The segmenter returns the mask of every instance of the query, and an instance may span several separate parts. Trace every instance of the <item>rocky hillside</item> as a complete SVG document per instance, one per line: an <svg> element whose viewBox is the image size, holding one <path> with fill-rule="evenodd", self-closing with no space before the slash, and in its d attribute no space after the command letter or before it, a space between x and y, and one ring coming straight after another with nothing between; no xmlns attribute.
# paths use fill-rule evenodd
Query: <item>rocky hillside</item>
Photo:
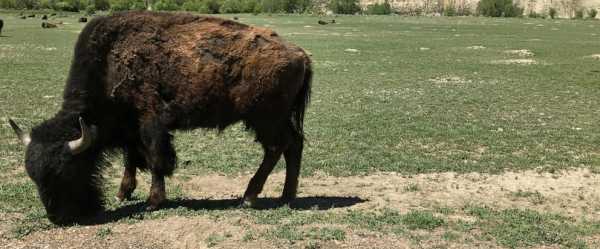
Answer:
<svg viewBox="0 0 600 249"><path fill-rule="evenodd" d="M406 14L433 13L438 11L444 8L453 6L457 10L467 9L474 11L479 0L388 0L392 7L398 12ZM549 8L553 7L553 8L557 9L560 17L572 17L577 9L582 8L589 9L591 8L600 9L600 0L513 0L525 9L525 14L534 11L540 14L547 13ZM382 3L386 0L361 0L360 2L363 7L376 3Z"/></svg>

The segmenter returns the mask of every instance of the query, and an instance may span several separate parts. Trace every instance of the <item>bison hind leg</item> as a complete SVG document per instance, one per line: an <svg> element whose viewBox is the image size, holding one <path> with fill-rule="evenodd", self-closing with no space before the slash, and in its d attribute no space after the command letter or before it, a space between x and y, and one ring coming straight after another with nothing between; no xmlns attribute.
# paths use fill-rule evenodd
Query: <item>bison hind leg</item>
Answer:
<svg viewBox="0 0 600 249"><path fill-rule="evenodd" d="M274 122L269 125L261 126L251 125L252 129L256 132L256 140L261 143L264 151L264 155L263 160L254 176L252 177L244 194L242 206L247 207L255 206L256 198L260 194L269 175L283 154L286 156L286 177L284 189L282 197L282 202L288 203L295 198L298 181L298 177L300 168L300 156L302 148L302 138L293 128L291 121L285 121L278 125L273 125Z"/></svg>

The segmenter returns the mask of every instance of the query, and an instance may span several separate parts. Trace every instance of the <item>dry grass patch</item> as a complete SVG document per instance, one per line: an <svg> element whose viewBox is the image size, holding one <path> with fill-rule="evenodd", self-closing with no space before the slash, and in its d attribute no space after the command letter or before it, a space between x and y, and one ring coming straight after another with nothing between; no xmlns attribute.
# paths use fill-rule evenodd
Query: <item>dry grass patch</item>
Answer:
<svg viewBox="0 0 600 249"><path fill-rule="evenodd" d="M503 60L494 60L490 62L493 64L510 65L514 64L519 65L535 65L539 64L538 61L537 61L533 59L507 59Z"/></svg>
<svg viewBox="0 0 600 249"><path fill-rule="evenodd" d="M520 49L516 50L509 50L503 51L507 54L514 55L522 57L530 57L535 55L533 52L527 49Z"/></svg>

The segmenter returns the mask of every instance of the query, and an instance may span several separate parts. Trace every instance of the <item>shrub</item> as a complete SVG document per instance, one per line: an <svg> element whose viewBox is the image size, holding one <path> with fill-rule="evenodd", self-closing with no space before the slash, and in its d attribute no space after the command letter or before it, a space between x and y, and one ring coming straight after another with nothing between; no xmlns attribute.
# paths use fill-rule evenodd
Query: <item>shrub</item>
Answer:
<svg viewBox="0 0 600 249"><path fill-rule="evenodd" d="M588 17L592 19L596 18L598 12L597 10L592 8L593 9L589 9L588 12Z"/></svg>
<svg viewBox="0 0 600 249"><path fill-rule="evenodd" d="M243 12L244 8L242 1L238 0L224 0L221 5L219 11L221 13L238 13Z"/></svg>
<svg viewBox="0 0 600 249"><path fill-rule="evenodd" d="M243 12L248 13L260 13L262 9L259 1L255 0L245 0L247 1L242 1L243 5Z"/></svg>
<svg viewBox="0 0 600 249"><path fill-rule="evenodd" d="M575 14L574 19L583 19L584 15L584 11L583 9L579 9L575 11Z"/></svg>
<svg viewBox="0 0 600 249"><path fill-rule="evenodd" d="M218 0L206 0L205 3L207 11L207 13L212 14L218 14L220 10L221 4Z"/></svg>
<svg viewBox="0 0 600 249"><path fill-rule="evenodd" d="M392 11L391 6L387 0L385 2L380 4L378 3L373 4L368 6L366 12L367 14L372 15L387 15L391 14Z"/></svg>
<svg viewBox="0 0 600 249"><path fill-rule="evenodd" d="M90 5L87 6L85 10L86 15L91 16L89 15L94 15L96 13L96 9L95 6L90 4Z"/></svg>
<svg viewBox="0 0 600 249"><path fill-rule="evenodd" d="M110 9L114 11L135 10L142 10L146 8L143 0L111 0L110 7Z"/></svg>
<svg viewBox="0 0 600 249"><path fill-rule="evenodd" d="M163 11L172 11L179 10L180 8L180 6L173 0L160 0L153 5L154 9L154 10Z"/></svg>
<svg viewBox="0 0 600 249"><path fill-rule="evenodd" d="M15 8L24 9L35 9L39 8L40 2L39 0L18 0L14 1Z"/></svg>
<svg viewBox="0 0 600 249"><path fill-rule="evenodd" d="M16 4L15 0L0 0L0 8L7 9L11 9L16 8Z"/></svg>
<svg viewBox="0 0 600 249"><path fill-rule="evenodd" d="M550 8L548 14L549 15L551 19L553 19L557 17L557 10L554 8Z"/></svg>
<svg viewBox="0 0 600 249"><path fill-rule="evenodd" d="M459 16L468 16L472 15L471 8L468 6L464 6L456 9L456 15Z"/></svg>
<svg viewBox="0 0 600 249"><path fill-rule="evenodd" d="M523 12L523 9L518 7L512 0L481 0L477 6L477 10L478 14L485 16L494 17L513 17L522 16Z"/></svg>
<svg viewBox="0 0 600 249"><path fill-rule="evenodd" d="M76 6L75 6L68 2L62 1L63 2L58 2L54 4L53 9L59 11L79 12L79 8Z"/></svg>
<svg viewBox="0 0 600 249"><path fill-rule="evenodd" d="M289 13L302 13L309 12L312 8L312 0L278 0L282 2L281 3L282 11Z"/></svg>
<svg viewBox="0 0 600 249"><path fill-rule="evenodd" d="M202 1L198 0L192 0L184 2L180 9L182 9L186 11L193 11L203 13L208 13L208 9L206 5Z"/></svg>
<svg viewBox="0 0 600 249"><path fill-rule="evenodd" d="M90 0L90 5L93 5L96 11L97 10L109 10L110 8L110 4L108 0L92 0L91 2Z"/></svg>
<svg viewBox="0 0 600 249"><path fill-rule="evenodd" d="M357 13L361 11L359 4L359 0L331 0L330 4L329 2L329 7L334 13L339 14L353 14Z"/></svg>
<svg viewBox="0 0 600 249"><path fill-rule="evenodd" d="M442 12L444 16L456 16L457 14L456 8L454 6L450 5L446 7L445 7Z"/></svg>
<svg viewBox="0 0 600 249"><path fill-rule="evenodd" d="M529 18L540 18L541 16L541 15L534 11L530 11L528 15Z"/></svg>

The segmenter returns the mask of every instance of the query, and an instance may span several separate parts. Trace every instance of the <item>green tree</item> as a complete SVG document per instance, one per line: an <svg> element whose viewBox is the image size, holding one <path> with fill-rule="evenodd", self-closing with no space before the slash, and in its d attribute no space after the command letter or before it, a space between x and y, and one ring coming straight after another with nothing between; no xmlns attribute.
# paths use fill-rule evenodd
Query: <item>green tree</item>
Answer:
<svg viewBox="0 0 600 249"><path fill-rule="evenodd" d="M391 6L387 0L383 3L377 3L367 6L367 13L371 15L387 15L391 14L392 10Z"/></svg>
<svg viewBox="0 0 600 249"><path fill-rule="evenodd" d="M179 10L180 8L176 1L172 0L160 0L153 5L153 6L155 10L164 11L172 11Z"/></svg>
<svg viewBox="0 0 600 249"><path fill-rule="evenodd" d="M523 9L519 7L511 0L481 0L478 4L477 11L480 15L492 17L515 17L523 15Z"/></svg>
<svg viewBox="0 0 600 249"><path fill-rule="evenodd" d="M219 12L222 13L239 13L243 11L244 7L244 6L241 0L224 0L221 5L219 9Z"/></svg>
<svg viewBox="0 0 600 249"><path fill-rule="evenodd" d="M110 4L108 0L90 0L90 5L93 5L96 10L106 10L110 9Z"/></svg>
<svg viewBox="0 0 600 249"><path fill-rule="evenodd" d="M334 13L343 14L354 14L358 12L360 12L359 0L333 0L329 3L329 7Z"/></svg>

